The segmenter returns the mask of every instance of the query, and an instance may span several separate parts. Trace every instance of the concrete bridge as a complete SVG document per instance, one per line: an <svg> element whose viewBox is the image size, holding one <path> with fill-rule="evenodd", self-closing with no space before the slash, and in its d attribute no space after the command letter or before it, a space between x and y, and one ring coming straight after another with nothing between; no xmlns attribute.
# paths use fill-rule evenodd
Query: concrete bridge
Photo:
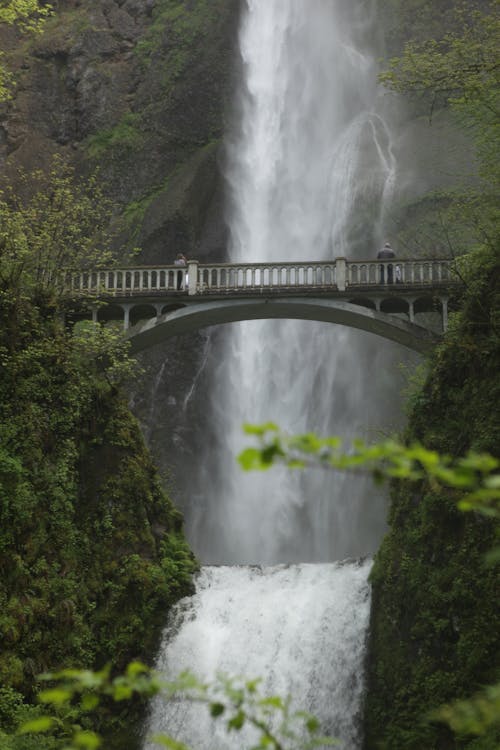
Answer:
<svg viewBox="0 0 500 750"><path fill-rule="evenodd" d="M447 326L449 294L459 283L449 260L406 259L385 261L353 261L337 258L329 261L216 264L202 264L191 260L185 268L173 265L133 267L71 273L66 274L65 287L74 309L81 302L90 303L94 322L122 318L126 338L130 340L132 351L137 352L171 337L214 325L252 319L291 318L329 322L368 331L422 353L426 352L438 342ZM440 332L419 324L417 315L437 311L440 316Z"/></svg>

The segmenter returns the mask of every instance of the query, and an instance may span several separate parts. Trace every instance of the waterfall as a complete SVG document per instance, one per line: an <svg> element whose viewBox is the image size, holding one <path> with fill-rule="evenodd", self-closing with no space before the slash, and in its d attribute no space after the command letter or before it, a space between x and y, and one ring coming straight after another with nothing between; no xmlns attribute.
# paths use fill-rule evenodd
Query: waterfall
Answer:
<svg viewBox="0 0 500 750"><path fill-rule="evenodd" d="M333 562L372 554L384 530L384 498L368 479L312 470L297 473L277 468L265 473L242 474L234 457L246 445L241 424L273 421L290 433L314 431L322 435L374 437L398 409L389 375L398 349L365 333L319 323L291 321L250 321L212 333L206 360L210 385L209 422L212 428L194 473L185 482L192 500L184 510L188 537L196 554L208 566L201 571L193 599L181 604L166 632L158 666L174 672L187 667L210 678L217 671L263 677L270 692L292 693L305 710L316 712L327 730L341 738L344 750L360 748L359 719L362 699L362 663L369 611L368 562ZM387 210L395 189L396 167L390 130L377 97L375 51L369 47L375 37L374 4L367 0L247 0L240 24L242 81L235 105L235 124L227 138L226 173L228 192L229 255L231 261L320 260L333 257L374 258L387 226ZM178 733L197 750L240 746L213 732L193 706L154 704L149 729Z"/></svg>
<svg viewBox="0 0 500 750"><path fill-rule="evenodd" d="M228 139L226 171L229 197L230 255L232 261L322 260L336 256L371 258L381 244L386 208L393 192L396 168L389 129L377 109L376 69L372 55L364 49L367 37L373 36L373 25L366 2L347 0L250 0L241 22L240 45L244 78L238 100L238 125ZM291 433L308 432L365 437L383 425L393 400L381 386L381 374L392 362L391 346L366 334L321 323L289 321L251 321L234 325L213 343L211 385L211 420L217 429L200 462L199 485L193 495L199 500L186 509L191 544L202 560L216 564L239 563L322 562L374 552L383 529L383 501L369 481L311 472L297 473L276 470L262 475L242 475L234 457L245 445L241 424L273 421Z"/></svg>
<svg viewBox="0 0 500 750"><path fill-rule="evenodd" d="M200 679L212 679L216 671L232 675L244 675L246 679L263 678L262 692L268 695L295 696L292 708L303 710L304 704L320 720L323 731L342 737L346 749L351 750L359 744L364 641L369 615L368 561L359 563L279 566L263 569L257 566L205 567L199 577L195 596L181 603L164 635L158 667L164 674L178 674L195 666ZM150 724L156 732L165 732L199 750L232 750L251 746L252 733L227 735L222 725L210 720L207 709L186 701L174 701L166 707L161 697L154 700ZM154 744L147 744L145 750L153 750Z"/></svg>

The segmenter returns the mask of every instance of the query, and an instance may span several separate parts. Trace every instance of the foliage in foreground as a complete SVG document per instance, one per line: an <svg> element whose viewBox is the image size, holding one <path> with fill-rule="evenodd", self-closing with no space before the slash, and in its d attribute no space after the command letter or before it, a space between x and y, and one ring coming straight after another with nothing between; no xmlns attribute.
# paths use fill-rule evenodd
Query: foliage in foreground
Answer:
<svg viewBox="0 0 500 750"><path fill-rule="evenodd" d="M102 739L94 730L82 727L82 717L91 714L103 700L109 698L117 702L130 701L136 694L150 698L159 694L166 700L186 700L206 706L212 719L223 723L227 732L234 735L250 726L252 740L238 739L238 743L251 743L251 750L307 750L337 744L333 739L321 735L318 721L310 714L292 709L290 697L284 699L278 696L265 696L260 691L260 679L250 680L236 679L220 675L210 683L201 682L191 672L183 672L177 679L168 681L141 663L133 661L122 675L111 678L109 668L98 672L86 670L65 670L59 673L42 675L42 679L50 682L52 686L40 692L39 701L46 706L52 706L53 715L43 715L25 723L19 730L19 735L37 735L50 732L65 742L64 750L93 750L101 747ZM189 750L187 745L167 735L156 735L151 741L173 750Z"/></svg>
<svg viewBox="0 0 500 750"><path fill-rule="evenodd" d="M341 437L335 436L322 438L313 433L289 436L284 433L273 422L260 425L245 425L245 432L256 437L258 441L257 447L248 447L239 455L239 462L245 470L266 470L278 463L283 463L290 468L322 467L345 471L370 471L375 482L398 478L414 481L426 478L436 490L443 485L468 492L459 502L459 509L464 510L475 510L492 517L500 517L500 460L489 454L470 453L463 458L453 458L428 449L418 443L406 446L396 440L390 439L370 445L361 440L355 440L347 451Z"/></svg>
<svg viewBox="0 0 500 750"><path fill-rule="evenodd" d="M450 456L443 456L416 443L407 447L392 439L370 446L358 440L354 442L349 452L344 451L340 437L321 438L314 434L288 436L274 424L268 423L263 425L246 425L246 432L257 439L257 446L245 449L239 456L240 464L247 470L257 469L266 470L280 462L291 468L317 467L346 471L370 471L376 482L392 479L404 480L421 486L423 479L429 484L428 494L446 496L448 488L461 491L457 507L463 511L473 511L491 519L500 520L500 460L489 454L470 453L464 458L455 459ZM456 701L433 711L427 717L419 716L420 732L426 733L425 724L438 721L446 723L458 735L481 735L500 727L500 683L485 688L469 699ZM500 545L487 552L485 560L475 560L481 580L496 579L496 572L484 567L484 562L491 567L500 561ZM400 747L410 747L410 734L406 737L399 736ZM387 557L388 551L383 545L379 556L379 563ZM382 575L376 564L374 571L374 579ZM450 687L454 684L451 671L447 677ZM435 536L437 531L434 525L429 532ZM445 597L444 592L437 590L437 597ZM408 563L411 550L407 547L406 551ZM500 528L497 524L495 531L498 539ZM465 563L472 566L473 562L470 558ZM404 597L404 591L399 591L399 596ZM464 570L464 576L473 571Z"/></svg>

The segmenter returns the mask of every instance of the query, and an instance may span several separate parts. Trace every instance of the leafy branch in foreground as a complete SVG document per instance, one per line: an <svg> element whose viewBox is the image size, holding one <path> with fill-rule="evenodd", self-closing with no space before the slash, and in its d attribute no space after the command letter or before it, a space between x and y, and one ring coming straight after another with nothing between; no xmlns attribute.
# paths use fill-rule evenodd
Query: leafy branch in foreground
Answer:
<svg viewBox="0 0 500 750"><path fill-rule="evenodd" d="M500 461L489 454L470 452L463 458L453 458L428 449L417 443L406 446L394 440L387 440L369 446L357 439L346 449L340 436L321 438L313 433L290 436L284 433L273 422L260 425L244 425L244 431L257 439L257 446L245 449L237 458L245 470L266 470L276 464L283 464L290 468L320 467L343 471L370 471L376 483L393 478L408 480L427 480L434 489L447 487L464 493L458 503L458 508L463 511L474 511L492 519L500 519ZM448 725L456 733L478 735L486 733L490 727L500 726L500 683L486 687L468 699L456 701L438 708L428 716L430 721L440 721ZM496 546L486 557L491 565L500 561L500 547Z"/></svg>
<svg viewBox="0 0 500 750"><path fill-rule="evenodd" d="M353 440L351 446L345 446L342 438L335 436L322 438L313 433L290 436L281 431L276 424L270 422L262 425L244 425L244 432L257 438L257 446L247 448L237 457L244 470L266 470L278 462L290 468L322 467L344 471L369 471L377 483L393 478L412 480L426 479L435 487L444 486L467 492L458 504L461 510L474 510L491 517L500 518L500 461L489 454L470 452L464 457L456 459L428 449L417 443L407 446L391 439L370 445L359 439Z"/></svg>
<svg viewBox="0 0 500 750"><path fill-rule="evenodd" d="M455 702L441 707L431 714L431 719L441 721L449 725L454 732L463 734L480 735L491 727L500 726L500 682L494 685L488 686L468 699Z"/></svg>
<svg viewBox="0 0 500 750"><path fill-rule="evenodd" d="M214 720L223 721L227 732L238 732L249 725L256 731L251 750L305 750L337 744L334 739L320 735L318 719L305 712L292 710L290 698L263 695L259 690L260 679L244 680L220 675L211 683L203 683L190 672L184 672L171 682L139 662L131 662L123 675L112 678L108 667L100 671L66 669L58 673L41 675L40 679L51 683L51 687L41 691L38 696L40 703L52 707L54 715L44 715L25 723L19 730L19 734L37 734L50 732L67 739L64 750L95 750L101 746L102 740L96 732L84 727L85 717L97 708L104 698L118 702L129 700L138 695L148 697L160 694L169 701L182 699L205 705ZM172 750L190 750L185 744L167 735L156 735L153 741Z"/></svg>

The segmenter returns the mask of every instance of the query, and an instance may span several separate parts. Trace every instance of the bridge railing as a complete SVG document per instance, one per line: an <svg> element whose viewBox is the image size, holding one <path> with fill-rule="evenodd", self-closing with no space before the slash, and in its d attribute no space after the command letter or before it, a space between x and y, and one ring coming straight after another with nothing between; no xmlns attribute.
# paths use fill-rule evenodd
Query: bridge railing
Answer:
<svg viewBox="0 0 500 750"><path fill-rule="evenodd" d="M196 261L189 261L188 266L149 266L70 272L65 273L64 286L69 293L81 295L128 296L145 293L170 293L187 292L191 295L215 292L242 292L284 289L336 289L343 292L350 287L387 285L393 283L419 285L448 283L454 280L451 260L418 260L398 259L390 260L348 261L343 258L328 261L312 262L297 262L200 264Z"/></svg>
<svg viewBox="0 0 500 750"><path fill-rule="evenodd" d="M452 281L454 277L450 260L404 260L393 259L385 261L347 261L346 266L346 286L396 283L413 284L436 284Z"/></svg>
<svg viewBox="0 0 500 750"><path fill-rule="evenodd" d="M95 294L123 294L139 292L160 292L175 291L184 284L186 267L172 266L162 267L142 267L92 271L72 272L67 272L65 278L65 286L68 291Z"/></svg>
<svg viewBox="0 0 500 750"><path fill-rule="evenodd" d="M209 264L200 265L198 269L198 285L199 291L224 290L259 290L265 288L294 288L307 286L316 287L331 287L336 285L336 265L334 260L327 262L283 263L242 264Z"/></svg>

